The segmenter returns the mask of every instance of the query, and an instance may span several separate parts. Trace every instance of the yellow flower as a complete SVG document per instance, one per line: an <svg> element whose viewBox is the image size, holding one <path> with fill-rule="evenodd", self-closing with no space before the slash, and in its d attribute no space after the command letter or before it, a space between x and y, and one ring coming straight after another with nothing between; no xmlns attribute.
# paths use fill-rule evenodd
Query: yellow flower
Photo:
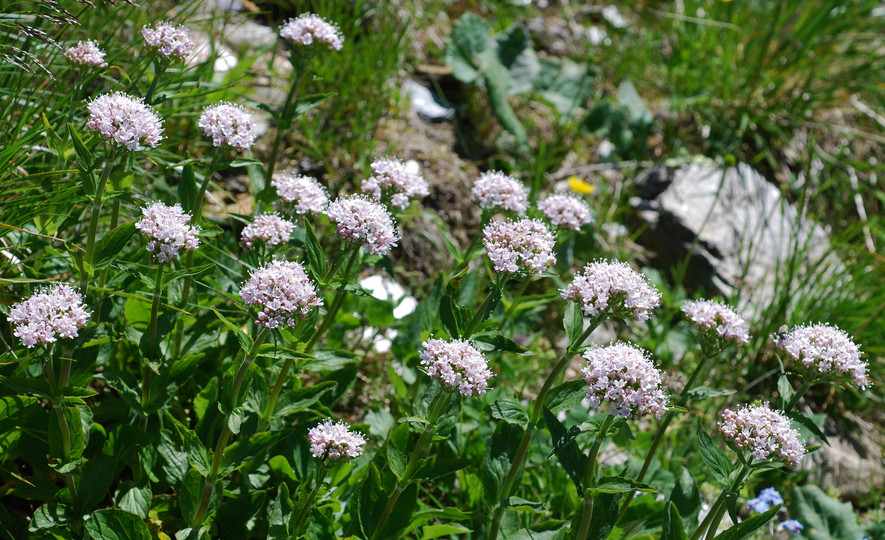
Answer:
<svg viewBox="0 0 885 540"><path fill-rule="evenodd" d="M586 182L582 179L576 176L572 176L567 179L569 184L572 191L582 194L589 194L595 191L595 186Z"/></svg>

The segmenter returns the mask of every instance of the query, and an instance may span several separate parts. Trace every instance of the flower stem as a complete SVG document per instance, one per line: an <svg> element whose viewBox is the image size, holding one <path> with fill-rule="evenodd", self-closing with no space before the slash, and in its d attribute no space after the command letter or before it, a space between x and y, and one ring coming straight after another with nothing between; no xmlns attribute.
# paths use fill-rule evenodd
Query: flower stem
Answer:
<svg viewBox="0 0 885 540"><path fill-rule="evenodd" d="M295 535L298 535L306 517L309 515L313 502L322 486L322 481L325 476L326 470L319 459L315 472L316 476L314 486L307 498L298 516L294 525L291 529Z"/></svg>
<svg viewBox="0 0 885 540"><path fill-rule="evenodd" d="M265 408L259 419L258 428L258 432L265 431L269 424L270 418L274 410L275 406L287 377L290 369L293 363L293 356L287 356L275 383ZM300 319L295 329L294 334L296 338L301 335L306 319Z"/></svg>
<svg viewBox="0 0 885 540"><path fill-rule="evenodd" d="M160 301L162 294L162 276L165 264L158 264L154 289L148 335L148 359L143 365L142 398L141 403L144 416L142 420L143 424L142 428L147 428L148 416L147 409L150 399L152 376L154 369L149 363L152 361L159 363L161 355L160 346L157 337L158 314Z"/></svg>
<svg viewBox="0 0 885 540"><path fill-rule="evenodd" d="M70 371L69 361L65 360L67 366L63 366L61 381L56 380L53 356L54 350L54 346L48 350L48 359L45 369L50 390L52 397L52 408L59 426L62 439L63 460L68 461L71 455L71 435L70 428L61 403L58 398L62 390L66 386ZM63 473L63 477L70 493L72 502L75 507L79 506L78 499L78 495L73 475L67 473ZM64 373L67 367L67 375ZM64 381L63 385L58 383Z"/></svg>
<svg viewBox="0 0 885 540"><path fill-rule="evenodd" d="M304 353L310 353L332 324L337 313L344 301L346 294L343 284L337 291L329 308L320 325L307 344ZM343 283L348 280L354 264L357 260L359 255L359 247L354 247L346 266L343 278Z"/></svg>
<svg viewBox="0 0 885 540"><path fill-rule="evenodd" d="M85 295L89 284L88 276L94 260L95 240L106 183L113 169L117 152L117 148L113 146L109 149L104 168L101 175L92 204L92 209L88 229L86 251L84 261L84 270L81 276L81 292Z"/></svg>
<svg viewBox="0 0 885 540"><path fill-rule="evenodd" d="M501 490L499 500L506 499L510 496L527 455L528 448L543 410L544 402L547 395L568 365L572 357L576 354L578 349L582 344L598 326L601 321L591 318L589 325L575 342L570 344L566 352L547 377L540 391L535 399L527 428L523 435L507 476ZM489 540L495 540L499 531L505 508L499 504L494 513L489 535Z"/></svg>
<svg viewBox="0 0 885 540"><path fill-rule="evenodd" d="M156 89L159 80L162 76L166 70L166 66L160 62L156 62L155 65L156 67L153 79L147 93L145 95L144 101L146 105L151 105L153 95Z"/></svg>
<svg viewBox="0 0 885 540"><path fill-rule="evenodd" d="M714 503L706 517L692 536L690 540L699 540L707 530L707 538L712 539L715 535L716 531L723 516L726 510L724 502L727 492L734 492L739 489L750 470L750 465L752 458L742 465L740 470L733 483L730 490L723 490Z"/></svg>
<svg viewBox="0 0 885 540"><path fill-rule="evenodd" d="M462 333L461 338L469 338L474 332L476 328L484 319L485 315L495 308L500 300L500 292L504 285L510 277L510 274L503 274L495 285L497 289L497 295L495 289L491 289L488 293L482 304L471 319L467 327Z"/></svg>
<svg viewBox="0 0 885 540"><path fill-rule="evenodd" d="M597 432L596 437L589 453L584 476L584 509L580 526L575 537L576 540L586 539L589 532L590 526L592 520L594 501L594 489L596 484L597 472L597 458L600 447L606 436L608 431L615 419L615 415L609 414L605 419Z"/></svg>
<svg viewBox="0 0 885 540"><path fill-rule="evenodd" d="M804 394L814 385L815 381L805 380L803 384L798 391L795 392L790 400L787 404L784 409L784 414L792 411Z"/></svg>
<svg viewBox="0 0 885 540"><path fill-rule="evenodd" d="M304 73L307 59L306 57L299 57L293 60L293 66L295 69L295 75L280 114L273 144L268 164L266 176L265 186L269 185L272 179L280 146L285 132L291 125L293 119L289 117L291 106L297 94L297 88Z"/></svg>
<svg viewBox="0 0 885 540"><path fill-rule="evenodd" d="M514 296L509 307L505 312L503 317L499 324L498 329L500 331L502 330L518 305L519 301L526 290L530 280L530 276L523 279L523 280L518 290Z"/></svg>
<svg viewBox="0 0 885 540"><path fill-rule="evenodd" d="M371 536L371 540L379 539L388 518L401 494L412 482L411 478L417 469L429 443L432 439L436 428L436 423L448 404L451 395L442 388L435 397L430 407L429 422L422 433L410 457L402 478L397 484L390 498L385 506L373 532Z"/></svg>
<svg viewBox="0 0 885 540"><path fill-rule="evenodd" d="M224 424L213 453L213 459L197 512L191 524L191 528L197 528L203 523L214 488L218 480L218 472L224 451L231 434L230 421L231 412L229 410L223 417ZM259 349L270 333L269 329L263 327L255 339L250 350L245 354L232 384L231 395L232 402L234 409L238 401L242 383Z"/></svg>

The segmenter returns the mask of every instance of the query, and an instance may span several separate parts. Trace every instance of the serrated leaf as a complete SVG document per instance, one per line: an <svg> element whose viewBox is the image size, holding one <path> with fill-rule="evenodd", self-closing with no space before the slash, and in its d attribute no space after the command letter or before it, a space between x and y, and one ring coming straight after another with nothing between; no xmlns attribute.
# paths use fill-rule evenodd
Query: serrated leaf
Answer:
<svg viewBox="0 0 885 540"><path fill-rule="evenodd" d="M126 511L137 515L143 519L147 519L150 508L152 493L149 484L139 485L132 481L125 481L116 489L115 499L119 508Z"/></svg>
<svg viewBox="0 0 885 540"><path fill-rule="evenodd" d="M86 522L86 530L94 540L151 540L150 532L145 522L134 514L118 509L97 510Z"/></svg>
<svg viewBox="0 0 885 540"><path fill-rule="evenodd" d="M587 390L587 385L585 381L581 380L572 380L564 383L553 388L549 393L544 403L544 407L548 409L554 414L563 411L570 410L582 402L586 396Z"/></svg>
<svg viewBox="0 0 885 540"><path fill-rule="evenodd" d="M393 444L388 444L387 449L388 465L391 471L398 479L402 480L407 464L406 456Z"/></svg>
<svg viewBox="0 0 885 540"><path fill-rule="evenodd" d="M718 480L723 483L727 482L729 476L733 469L733 465L728 459L724 453L712 440L701 427L698 423L697 430L697 436L699 449L701 453L702 458L707 466L713 473Z"/></svg>
<svg viewBox="0 0 885 540"><path fill-rule="evenodd" d="M486 407L486 411L493 417L511 424L517 425L524 429L528 426L529 416L520 403L509 398L503 397L499 397L494 403Z"/></svg>

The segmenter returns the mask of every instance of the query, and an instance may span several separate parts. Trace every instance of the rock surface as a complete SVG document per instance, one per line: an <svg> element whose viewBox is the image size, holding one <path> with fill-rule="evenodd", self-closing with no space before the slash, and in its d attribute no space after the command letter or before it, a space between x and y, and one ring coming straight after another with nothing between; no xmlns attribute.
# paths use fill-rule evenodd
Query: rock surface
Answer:
<svg viewBox="0 0 885 540"><path fill-rule="evenodd" d="M630 200L639 222L633 225L644 229L637 241L651 251L655 266L666 269L689 260L685 284L689 290L702 290L705 296L737 297L739 306L748 317L760 313L777 295L788 294L795 298L809 282L820 285L821 279L835 274L844 266L831 251L827 234L822 228L800 214L795 207L783 198L777 188L745 163L725 170L710 163L692 163L676 169L655 168L638 180L638 196Z"/></svg>

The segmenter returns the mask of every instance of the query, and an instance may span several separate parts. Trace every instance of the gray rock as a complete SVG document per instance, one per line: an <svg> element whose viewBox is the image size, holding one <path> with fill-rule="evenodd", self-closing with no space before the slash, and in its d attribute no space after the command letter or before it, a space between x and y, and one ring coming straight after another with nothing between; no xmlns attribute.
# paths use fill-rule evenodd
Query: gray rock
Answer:
<svg viewBox="0 0 885 540"><path fill-rule="evenodd" d="M435 95L428 88L413 80L407 79L403 86L403 92L409 96L411 109L423 119L430 121L439 121L451 119L454 115L454 109L443 106Z"/></svg>
<svg viewBox="0 0 885 540"><path fill-rule="evenodd" d="M778 294L801 295L801 283L813 283L819 287L825 278L839 274L844 267L831 250L825 230L798 213L797 209L782 197L778 189L745 163L724 171L711 163L692 163L677 169L655 168L638 180L638 195L630 201L644 231L637 241L652 251L655 265L668 269L688 259L689 265L685 285L691 290L702 289L708 298L719 294L729 299L739 293L739 307L749 316L758 315ZM791 268L791 262L799 263Z"/></svg>

